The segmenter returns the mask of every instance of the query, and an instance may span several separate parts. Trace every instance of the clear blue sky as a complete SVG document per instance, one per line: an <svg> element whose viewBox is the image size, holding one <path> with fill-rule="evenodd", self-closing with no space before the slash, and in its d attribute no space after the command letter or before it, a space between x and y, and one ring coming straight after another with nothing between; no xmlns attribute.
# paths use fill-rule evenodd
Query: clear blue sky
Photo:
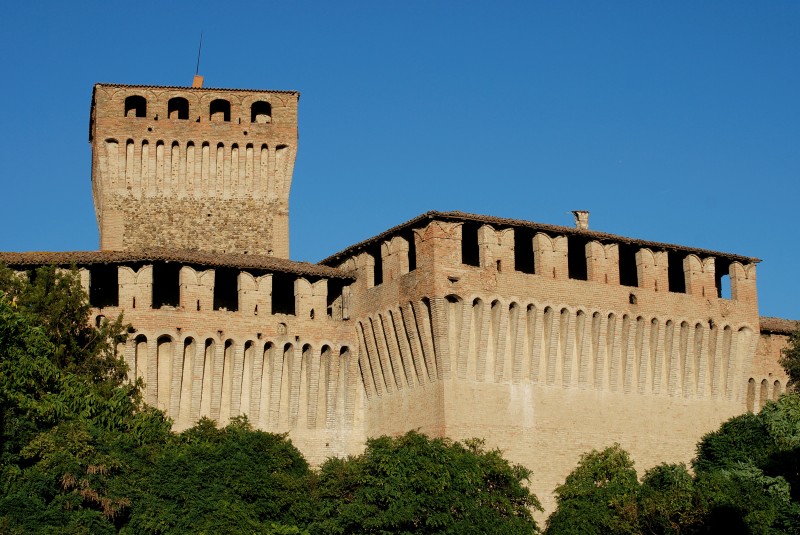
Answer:
<svg viewBox="0 0 800 535"><path fill-rule="evenodd" d="M408 0L347 2L13 2L5 6L0 21L0 101L3 111L0 146L3 209L0 213L0 250L93 250L99 246L90 188L90 150L87 139L91 89L95 82L188 86L194 72L199 31L205 32L201 72L212 87L300 90L300 142L290 205L292 258L315 261L428 210L460 210L571 226L570 209L590 209L592 229L635 237L762 257L758 272L761 314L800 318L798 223L800 164L800 1L442 2Z"/></svg>

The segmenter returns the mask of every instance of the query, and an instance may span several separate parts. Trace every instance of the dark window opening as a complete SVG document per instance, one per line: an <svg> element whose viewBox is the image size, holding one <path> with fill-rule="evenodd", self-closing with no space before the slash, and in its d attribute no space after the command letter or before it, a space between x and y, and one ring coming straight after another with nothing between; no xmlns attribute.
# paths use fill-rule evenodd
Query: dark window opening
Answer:
<svg viewBox="0 0 800 535"><path fill-rule="evenodd" d="M568 236L567 241L568 245L568 278L578 280L588 280L588 275L586 253L586 245L588 241L586 238L578 236Z"/></svg>
<svg viewBox="0 0 800 535"><path fill-rule="evenodd" d="M257 101L252 104L251 109L251 123L271 123L271 107L270 103L261 101Z"/></svg>
<svg viewBox="0 0 800 535"><path fill-rule="evenodd" d="M668 253L668 278L669 292L678 293L686 293L685 276L683 265L684 254L677 251L670 251Z"/></svg>
<svg viewBox="0 0 800 535"><path fill-rule="evenodd" d="M462 251L462 263L466 265L475 266L479 266L480 262L478 238L478 223L469 221L462 224L462 241L461 245Z"/></svg>
<svg viewBox="0 0 800 535"><path fill-rule="evenodd" d="M98 308L111 307L118 306L119 300L118 269L116 265L110 264L97 264L89 267L90 275L89 299L91 306Z"/></svg>
<svg viewBox="0 0 800 535"><path fill-rule="evenodd" d="M514 228L514 252L515 270L524 273L535 274L535 266L533 246L533 241L534 233L532 229L524 228Z"/></svg>
<svg viewBox="0 0 800 535"><path fill-rule="evenodd" d="M638 274L636 260L636 253L638 248L632 245L620 243L618 247L619 253L619 266L620 284L624 286L629 286L634 287L638 286Z"/></svg>
<svg viewBox="0 0 800 535"><path fill-rule="evenodd" d="M125 98L125 117L137 117L141 118L146 117L146 99L143 97L135 95Z"/></svg>
<svg viewBox="0 0 800 535"><path fill-rule="evenodd" d="M231 109L230 104L227 100L219 99L211 101L209 110L210 120L216 122L230 122L230 111Z"/></svg>
<svg viewBox="0 0 800 535"><path fill-rule="evenodd" d="M720 298L731 299L731 290L729 272L731 262L728 260L717 258L715 260L715 283L717 291L717 296Z"/></svg>
<svg viewBox="0 0 800 535"><path fill-rule="evenodd" d="M409 229L403 232L402 237L406 239L408 243L408 268L409 272L415 270L417 266L416 250L415 235L413 229Z"/></svg>
<svg viewBox="0 0 800 535"><path fill-rule="evenodd" d="M153 263L152 307L157 309L165 306L176 307L180 305L180 274L181 264L171 262Z"/></svg>
<svg viewBox="0 0 800 535"><path fill-rule="evenodd" d="M374 263L373 274L373 286L377 286L383 283L383 271L381 249L381 244L375 244L370 247L367 252L373 259Z"/></svg>
<svg viewBox="0 0 800 535"><path fill-rule="evenodd" d="M182 97L173 97L168 102L168 118L171 119L188 120L189 116L189 105L188 100Z"/></svg>
<svg viewBox="0 0 800 535"><path fill-rule="evenodd" d="M215 271L215 279L213 299L213 310L219 310L224 309L230 311L238 311L238 278L239 270L231 268L217 268Z"/></svg>
<svg viewBox="0 0 800 535"><path fill-rule="evenodd" d="M344 280L336 279L328 279L328 287L326 305L328 308L332 307L335 302L342 297L343 291L345 284Z"/></svg>
<svg viewBox="0 0 800 535"><path fill-rule="evenodd" d="M274 273L272 279L272 314L280 314L295 315L295 304L294 285L296 277L292 274L280 273Z"/></svg>

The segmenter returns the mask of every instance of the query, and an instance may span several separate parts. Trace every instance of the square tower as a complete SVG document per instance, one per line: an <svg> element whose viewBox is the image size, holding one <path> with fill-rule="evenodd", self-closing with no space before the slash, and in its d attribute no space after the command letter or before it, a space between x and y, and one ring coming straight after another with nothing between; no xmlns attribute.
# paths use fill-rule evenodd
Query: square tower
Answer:
<svg viewBox="0 0 800 535"><path fill-rule="evenodd" d="M299 93L295 91L269 91L103 84L95 84L93 92L90 123L93 195L100 234L100 250L141 250L155 247L223 253L257 254L288 258L288 202L297 145L297 110Z"/></svg>

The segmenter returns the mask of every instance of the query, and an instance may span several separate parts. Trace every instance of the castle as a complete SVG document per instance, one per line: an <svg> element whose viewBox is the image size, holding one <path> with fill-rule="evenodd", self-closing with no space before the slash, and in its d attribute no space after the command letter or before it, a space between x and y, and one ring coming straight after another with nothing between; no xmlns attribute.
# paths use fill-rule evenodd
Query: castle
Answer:
<svg viewBox="0 0 800 535"><path fill-rule="evenodd" d="M631 452L640 470L661 462L690 461L697 439L730 417L759 407L784 391L787 377L776 361L795 322L758 316L755 258L629 238L588 230L588 212L577 211L575 228L456 212L428 212L314 264L289 260L288 220L289 194L297 145L298 92L208 89L198 79L192 88L96 84L92 95L90 125L93 194L100 234L100 251L0 253L0 261L21 272L41 264L77 265L97 322L122 314L134 331L120 348L133 376L144 379L146 401L166 411L180 431L206 415L222 423L244 413L258 429L286 433L312 463L361 451L366 437L412 430L459 439L479 436L534 472L532 487L548 510L554 509L553 490L575 466L581 453L617 442Z"/></svg>

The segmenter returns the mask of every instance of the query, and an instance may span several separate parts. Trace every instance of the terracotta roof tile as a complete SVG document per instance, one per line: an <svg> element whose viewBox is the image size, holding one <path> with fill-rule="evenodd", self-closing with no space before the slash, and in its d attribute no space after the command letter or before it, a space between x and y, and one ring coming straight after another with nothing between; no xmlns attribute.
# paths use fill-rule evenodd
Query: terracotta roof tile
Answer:
<svg viewBox="0 0 800 535"><path fill-rule="evenodd" d="M696 254L703 256L712 256L745 263L758 263L761 259L715 251L631 238L607 233L562 226L539 223L529 221L474 214L457 211L442 212L434 211L429 211L373 237L351 246L344 250L328 257L318 263L329 265L359 252L370 245L384 240L404 230L415 227L432 220L455 221L459 222L472 221L479 223L489 224L498 227L523 227L552 234L565 235L578 235L604 242L622 243L642 246L660 250L673 250Z"/></svg>
<svg viewBox="0 0 800 535"><path fill-rule="evenodd" d="M0 252L0 262L13 267L35 266L51 264L62 265L123 264L127 263L159 261L184 263L212 267L229 267L284 272L310 276L353 280L354 276L341 270L325 266L268 256L222 253L210 253L197 251L154 249L140 251L88 251L66 252Z"/></svg>
<svg viewBox="0 0 800 535"><path fill-rule="evenodd" d="M293 90L279 90L255 89L214 88L208 87L196 88L189 86L172 86L152 85L130 84L102 83L96 83L95 87L99 86L106 87L132 88L153 89L171 89L180 90L203 91L209 91L220 92L218 91L241 92L270 93L299 94L299 91Z"/></svg>
<svg viewBox="0 0 800 535"><path fill-rule="evenodd" d="M795 332L800 326L800 321L773 317L760 317L760 331L763 333L784 334L789 335Z"/></svg>

